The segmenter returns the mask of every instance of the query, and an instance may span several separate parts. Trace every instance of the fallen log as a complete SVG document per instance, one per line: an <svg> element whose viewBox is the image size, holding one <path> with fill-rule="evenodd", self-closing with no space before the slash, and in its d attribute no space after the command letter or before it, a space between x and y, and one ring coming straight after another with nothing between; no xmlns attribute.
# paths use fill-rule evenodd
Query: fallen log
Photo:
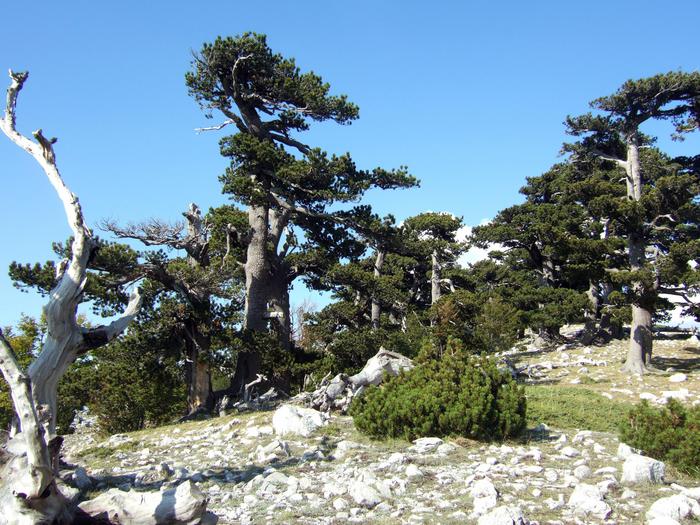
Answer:
<svg viewBox="0 0 700 525"><path fill-rule="evenodd" d="M388 376L397 376L402 370L409 370L414 367L412 360L398 353L380 348L376 355L369 359L361 371L353 376L348 376L340 373L331 379L324 378L316 389L310 394L303 395L304 400L313 408L322 411L338 410L344 413L348 410L353 398L359 394L367 387L371 385L379 385Z"/></svg>
<svg viewBox="0 0 700 525"><path fill-rule="evenodd" d="M91 500L81 503L78 507L83 514L81 519L87 523L88 515L94 522L124 525L191 525L216 523L216 518L211 514L206 512L207 500L201 491L191 481L187 481L174 488L169 488L159 492L139 492L132 489L127 492L115 488L108 491Z"/></svg>

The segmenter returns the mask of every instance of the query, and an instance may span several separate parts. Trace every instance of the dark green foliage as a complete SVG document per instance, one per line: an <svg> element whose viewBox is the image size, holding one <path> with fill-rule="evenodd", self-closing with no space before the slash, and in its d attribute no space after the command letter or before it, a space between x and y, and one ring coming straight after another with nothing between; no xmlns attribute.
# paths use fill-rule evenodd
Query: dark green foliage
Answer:
<svg viewBox="0 0 700 525"><path fill-rule="evenodd" d="M507 303L497 296L487 299L483 305L480 313L476 319L475 336L482 348L489 353L500 352L508 350L516 344L521 323L520 318L520 311Z"/></svg>
<svg viewBox="0 0 700 525"><path fill-rule="evenodd" d="M164 358L158 355L157 349L151 349L140 346L133 338L128 337L123 341L117 342L95 352L94 377L93 381L97 388L92 392L90 406L98 417L100 428L107 433L124 432L138 430L147 425L162 424L182 415L186 408L186 390L182 372L173 358Z"/></svg>
<svg viewBox="0 0 700 525"><path fill-rule="evenodd" d="M700 476L700 406L685 406L676 400L670 399L665 407L655 408L644 401L629 411L627 417L620 426L620 439L631 446L639 449L645 454L661 460L667 461L683 472L696 476Z"/></svg>
<svg viewBox="0 0 700 525"><path fill-rule="evenodd" d="M367 392L354 401L350 412L359 431L376 438L398 437L410 440L422 436L437 436L458 435L481 440L502 439L516 435L524 429L526 405L523 391L507 372L499 370L494 361L485 357L468 356L460 340L451 339L443 355L438 359L426 360L411 370L387 381L380 387L370 387Z"/></svg>
<svg viewBox="0 0 700 525"><path fill-rule="evenodd" d="M137 279L143 273L138 263L138 253L126 245L109 242L96 238L97 247L89 264L84 294L86 301L92 301L92 309L95 314L109 316L119 313L128 302L128 293L123 286ZM15 287L23 291L32 289L38 292L45 297L57 283L55 261L48 261L44 263L24 264L12 261L9 268L9 274ZM70 259L73 239L69 238L65 243L56 242L52 244L52 248L58 259Z"/></svg>

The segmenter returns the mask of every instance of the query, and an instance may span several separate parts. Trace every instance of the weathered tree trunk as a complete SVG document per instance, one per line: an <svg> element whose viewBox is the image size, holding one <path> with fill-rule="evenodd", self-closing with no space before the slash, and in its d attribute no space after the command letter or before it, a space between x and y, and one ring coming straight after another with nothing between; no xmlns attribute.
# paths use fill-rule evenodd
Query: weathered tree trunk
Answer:
<svg viewBox="0 0 700 525"><path fill-rule="evenodd" d="M245 268L246 288L244 310L244 329L256 332L266 332L268 327L267 308L269 291L270 269L268 258L268 230L269 208L262 206L251 206L247 209L250 229L250 238L247 248ZM238 353L236 370L229 389L232 394L242 397L245 391L245 385L255 379L260 370L261 360L258 352L253 350Z"/></svg>
<svg viewBox="0 0 700 525"><path fill-rule="evenodd" d="M651 360L653 342L652 329L652 312L643 305L648 301L643 300L650 290L644 290L644 284L639 281L632 283L638 302L632 305L632 320L628 353L623 369L630 373L642 374ZM642 176L639 155L639 139L636 131L627 137L627 159L625 166L627 177L627 197L638 203L642 197ZM645 243L643 232L630 232L628 239L628 257L631 271L639 271L645 266Z"/></svg>
<svg viewBox="0 0 700 525"><path fill-rule="evenodd" d="M599 325L600 315L600 308L599 287L597 282L591 279L589 282L589 287L586 294L589 300L589 304L584 313L585 319L584 332L581 341L584 345L588 345L594 342L598 336L600 331Z"/></svg>
<svg viewBox="0 0 700 525"><path fill-rule="evenodd" d="M77 198L66 186L57 167L53 146L55 139L46 139L40 130L33 133L36 143L17 132L15 111L17 96L27 78L27 73L14 73L10 71L12 82L7 92L7 104L4 118L0 120L0 128L12 141L31 155L44 171L62 203L74 237L71 249L71 260L57 277L58 283L50 293L50 299L44 309L47 326L47 338L38 357L30 365L26 375L21 373L8 342L3 337L0 356L0 368L8 381L21 429L10 441L4 451L10 457L3 461L0 470L0 506L9 524L67 522L67 501L56 487L54 468L57 464L61 441L56 435L57 389L59 380L77 356L108 343L122 332L140 309L141 299L138 293L133 294L124 315L109 325L89 329L80 327L77 322L77 310L87 278L87 266L96 246L92 234L85 224L81 208Z"/></svg>
<svg viewBox="0 0 700 525"><path fill-rule="evenodd" d="M186 348L187 364L186 371L188 391L188 414L200 411L210 411L213 407L214 403L211 379L211 368L207 356L210 350L211 342L209 337L201 333L198 321L192 320L186 330Z"/></svg>
<svg viewBox="0 0 700 525"><path fill-rule="evenodd" d="M373 330L377 330L380 326L381 309L381 305L376 298L376 291L372 295L371 312L371 325ZM381 271L385 260L386 252L383 250L377 249L374 268L375 286L376 286L381 275Z"/></svg>
<svg viewBox="0 0 700 525"><path fill-rule="evenodd" d="M441 296L441 262L437 250L434 250L431 255L431 267L432 271L431 276L431 304L435 304L439 300Z"/></svg>
<svg viewBox="0 0 700 525"><path fill-rule="evenodd" d="M247 248L247 257L245 267L246 287L244 311L244 329L256 331L265 331L267 327L267 317L268 285L270 277L270 267L268 259L268 224L269 208L261 206L250 206L248 213L250 230L250 241Z"/></svg>
<svg viewBox="0 0 700 525"><path fill-rule="evenodd" d="M113 523L123 525L161 525L184 524L200 524L206 515L207 500L199 488L190 481L186 481L176 488L172 488L159 492L139 492L132 490L126 492L119 489L112 489L93 499L80 504L79 508L81 512L104 523ZM80 515L78 520L85 519Z"/></svg>
<svg viewBox="0 0 700 525"><path fill-rule="evenodd" d="M276 335L280 346L286 351L291 350L291 327L290 310L289 285L284 272L278 271L274 277L270 280L268 288L269 302L269 310L267 314L270 320L271 329Z"/></svg>

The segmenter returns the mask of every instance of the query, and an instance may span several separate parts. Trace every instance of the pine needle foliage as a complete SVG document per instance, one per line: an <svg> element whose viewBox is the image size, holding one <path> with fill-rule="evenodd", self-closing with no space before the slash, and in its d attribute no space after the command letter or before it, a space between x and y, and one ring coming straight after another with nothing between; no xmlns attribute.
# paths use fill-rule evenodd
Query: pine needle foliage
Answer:
<svg viewBox="0 0 700 525"><path fill-rule="evenodd" d="M371 387L353 402L350 413L358 430L374 438L403 438L409 440L426 436L462 436L473 439L486 440L500 440L519 434L525 427L526 402L523 389L517 385L508 372L499 369L495 361L486 357L469 355L460 339L450 339L445 350L438 359L420 360L420 364L413 369L387 381L380 387Z"/></svg>

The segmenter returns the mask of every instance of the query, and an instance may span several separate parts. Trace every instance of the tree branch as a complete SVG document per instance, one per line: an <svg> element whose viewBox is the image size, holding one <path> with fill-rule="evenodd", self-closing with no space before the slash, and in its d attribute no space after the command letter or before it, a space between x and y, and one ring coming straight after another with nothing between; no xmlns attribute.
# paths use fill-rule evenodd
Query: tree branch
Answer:
<svg viewBox="0 0 700 525"><path fill-rule="evenodd" d="M108 343L120 335L135 318L139 314L143 299L138 288L131 294L129 302L122 316L112 322L108 325L89 329L82 328L83 342L83 348L79 349L79 355Z"/></svg>
<svg viewBox="0 0 700 525"><path fill-rule="evenodd" d="M610 161L615 163L619 166L626 169L628 164L626 160L606 154L599 150L591 150L591 154L602 160Z"/></svg>
<svg viewBox="0 0 700 525"><path fill-rule="evenodd" d="M45 441L43 428L39 423L38 416L31 396L31 383L28 377L21 371L10 343L0 329L0 370L8 383L15 411L19 418L22 431L20 435L24 438L26 446L28 469L23 473L23 478L14 483L16 496L33 499L41 496L47 487L53 480L53 475L48 448Z"/></svg>
<svg viewBox="0 0 700 525"><path fill-rule="evenodd" d="M124 227L120 227L115 221L109 220L102 221L99 228L110 232L120 238L129 238L141 241L144 245L151 246L163 245L178 249L184 249L186 242L182 235L184 227L184 223L180 222L169 224L153 218L146 222L135 224L129 224Z"/></svg>
<svg viewBox="0 0 700 525"><path fill-rule="evenodd" d="M310 152L310 148L305 144L289 137L281 134L269 131L268 134L271 139L275 140L291 147L295 148L300 152L304 154L308 154Z"/></svg>

